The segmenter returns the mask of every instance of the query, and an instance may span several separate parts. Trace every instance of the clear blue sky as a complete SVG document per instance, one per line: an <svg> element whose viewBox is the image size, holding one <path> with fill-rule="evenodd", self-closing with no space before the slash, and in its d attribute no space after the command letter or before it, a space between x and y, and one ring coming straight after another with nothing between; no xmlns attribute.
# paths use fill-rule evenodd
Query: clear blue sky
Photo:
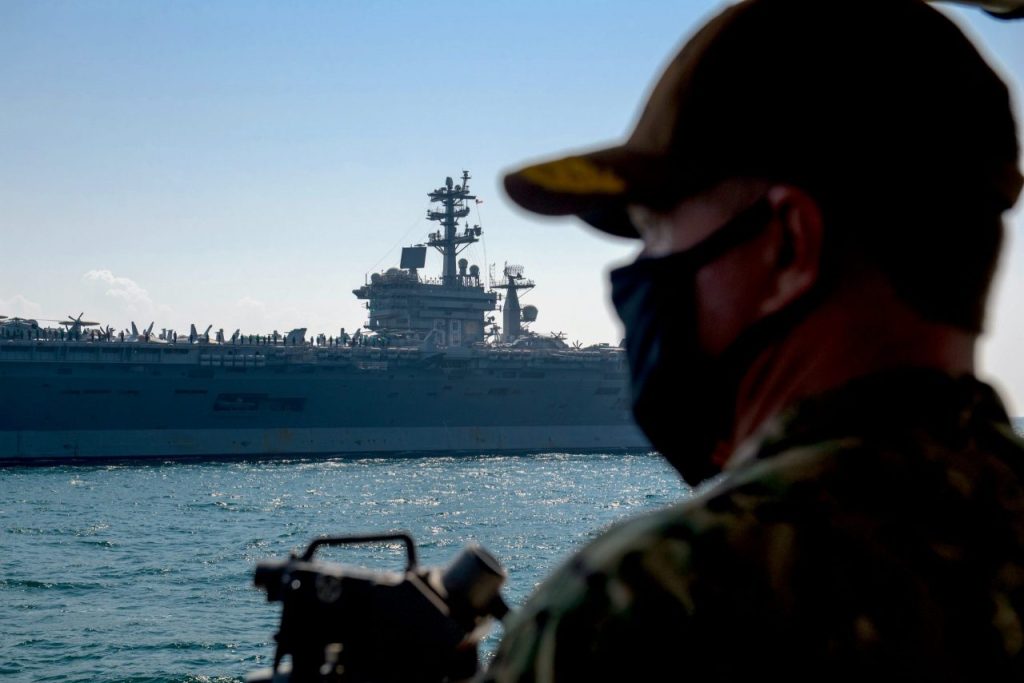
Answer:
<svg viewBox="0 0 1024 683"><path fill-rule="evenodd" d="M0 1L0 294L0 314L53 318L80 312L121 329L137 322L186 330L189 324L260 331L303 326L330 334L362 324L366 312L350 293L369 271L395 265L400 245L422 240L428 229L426 192L466 168L473 174L486 241L469 254L474 263L522 263L539 285L528 297L540 310L537 331L565 330L570 339L618 341L621 333L604 299L608 264L631 257L630 244L602 238L569 222L542 222L514 210L499 190L500 171L524 159L615 140L628 131L646 90L686 35L721 3L700 1L454 3L414 2L165 2ZM1019 211L1012 219L1013 243L1005 261L984 364L1024 413L1024 310L1013 301L1024 288L1024 222ZM1024 91L1024 23L1002 24L973 10L949 11L974 36L1012 84L1019 103Z"/></svg>

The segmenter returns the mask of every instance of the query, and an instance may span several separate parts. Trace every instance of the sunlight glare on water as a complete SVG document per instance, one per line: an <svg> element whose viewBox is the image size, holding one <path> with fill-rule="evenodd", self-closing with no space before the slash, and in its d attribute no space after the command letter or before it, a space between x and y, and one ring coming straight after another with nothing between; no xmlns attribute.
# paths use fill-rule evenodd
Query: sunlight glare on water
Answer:
<svg viewBox="0 0 1024 683"><path fill-rule="evenodd" d="M250 585L256 561L285 556L318 535L409 529L417 540L423 565L445 565L469 542L476 541L498 556L510 574L504 593L511 605L520 604L540 580L573 550L619 518L681 500L687 491L672 469L655 455L553 455L530 456L139 464L72 467L12 468L0 470L0 661L0 678L6 681L239 681L248 670L269 664L280 609ZM377 546L330 551L327 559L383 569L400 569L403 558L397 549Z"/></svg>

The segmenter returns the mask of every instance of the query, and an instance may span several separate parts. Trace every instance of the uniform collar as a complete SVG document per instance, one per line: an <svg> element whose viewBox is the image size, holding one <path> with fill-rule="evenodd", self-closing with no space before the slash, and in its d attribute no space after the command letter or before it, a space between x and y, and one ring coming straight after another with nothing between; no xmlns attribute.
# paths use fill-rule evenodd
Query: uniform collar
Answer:
<svg viewBox="0 0 1024 683"><path fill-rule="evenodd" d="M1002 401L993 389L972 375L953 376L934 369L910 368L870 375L850 382L840 388L802 401L770 420L738 449L726 469L733 470L754 459L766 459L795 447L853 437L859 438L925 429L929 435L954 445L975 425L999 423L1009 428L1009 419Z"/></svg>

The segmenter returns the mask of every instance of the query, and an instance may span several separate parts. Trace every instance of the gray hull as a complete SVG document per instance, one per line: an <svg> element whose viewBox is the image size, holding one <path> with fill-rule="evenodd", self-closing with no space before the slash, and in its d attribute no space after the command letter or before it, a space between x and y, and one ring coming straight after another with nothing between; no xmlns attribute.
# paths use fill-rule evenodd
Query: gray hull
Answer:
<svg viewBox="0 0 1024 683"><path fill-rule="evenodd" d="M403 429L361 428L314 428L166 430L17 431L0 433L0 451L8 459L36 459L154 457L170 458L293 455L355 455L489 453L564 451L609 451L645 449L647 444L633 426L587 426L519 427L423 427Z"/></svg>
<svg viewBox="0 0 1024 683"><path fill-rule="evenodd" d="M629 450L646 449L648 444L630 419L624 367L619 354L478 352L458 355L406 351L264 348L255 353L252 348L139 345L63 345L60 359L42 345L22 344L12 347L9 342L0 349L0 378L6 397L0 419L0 460L83 458L182 457L419 453Z"/></svg>

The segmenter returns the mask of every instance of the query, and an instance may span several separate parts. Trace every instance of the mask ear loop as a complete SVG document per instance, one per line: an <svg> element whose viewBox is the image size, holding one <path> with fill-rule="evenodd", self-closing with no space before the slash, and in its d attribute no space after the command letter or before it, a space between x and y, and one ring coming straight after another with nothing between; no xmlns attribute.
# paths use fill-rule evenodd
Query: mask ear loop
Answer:
<svg viewBox="0 0 1024 683"><path fill-rule="evenodd" d="M777 264L781 267L786 267L793 263L795 256L795 249L792 236L787 230L782 230L782 242L777 259Z"/></svg>
<svg viewBox="0 0 1024 683"><path fill-rule="evenodd" d="M736 247L749 241L763 233L769 225L774 214L774 209L767 197L763 197L732 218L712 234L692 247L680 253L688 256L692 263L702 266L714 261Z"/></svg>

